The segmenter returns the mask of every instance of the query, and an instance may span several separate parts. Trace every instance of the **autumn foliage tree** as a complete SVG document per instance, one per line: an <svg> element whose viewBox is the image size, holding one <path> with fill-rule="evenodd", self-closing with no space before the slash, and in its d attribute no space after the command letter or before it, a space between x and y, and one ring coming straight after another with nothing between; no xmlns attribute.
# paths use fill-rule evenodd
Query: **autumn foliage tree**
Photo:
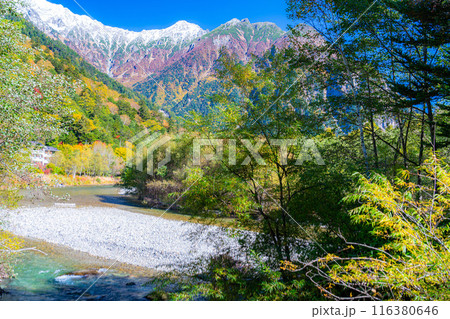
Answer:
<svg viewBox="0 0 450 319"><path fill-rule="evenodd" d="M422 186L412 182L409 171L403 171L395 182L391 182L383 175L375 175L369 179L359 174L358 190L344 199L348 204L357 206L350 212L353 224L368 225L372 228L371 234L380 240L374 242L347 242L347 254L331 254L303 265L308 271L308 276L327 297L342 300L360 299L373 300L450 300L450 281L450 244L449 235L450 229L448 221L450 210L450 168L444 161L432 156L422 167ZM437 189L433 186L437 183Z"/></svg>
<svg viewBox="0 0 450 319"><path fill-rule="evenodd" d="M90 145L73 145L65 144L59 145L59 152L56 153L52 159L52 164L61 169L68 175L110 176L114 176L119 173L124 166L124 159L118 155L116 153L111 146L99 141L98 141Z"/></svg>

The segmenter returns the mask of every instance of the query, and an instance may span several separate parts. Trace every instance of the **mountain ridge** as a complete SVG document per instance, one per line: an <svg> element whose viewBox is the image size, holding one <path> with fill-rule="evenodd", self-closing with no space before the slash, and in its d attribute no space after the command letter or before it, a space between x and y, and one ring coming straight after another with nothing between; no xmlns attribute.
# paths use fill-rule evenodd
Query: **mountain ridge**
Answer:
<svg viewBox="0 0 450 319"><path fill-rule="evenodd" d="M106 26L87 16L76 15L63 6L50 3L45 0L25 0L29 6L21 10L24 16L43 32L69 46L100 71L149 98L152 103L167 110L180 103L186 96L195 100L210 91L214 73L214 64L224 46L242 62L247 62L255 55L262 55L272 47L280 44L286 36L285 32L275 24L270 22L251 23L248 19L232 19L211 31L204 30L197 25L182 20L165 29L157 30L146 30L139 32Z"/></svg>
<svg viewBox="0 0 450 319"><path fill-rule="evenodd" d="M82 25L95 33L97 37L99 33L106 34L111 31L115 35L120 35L130 41L136 40L137 38L141 38L147 41L151 41L157 39L167 36L173 35L175 40L180 40L201 34L207 33L207 30L203 30L200 26L183 20L177 22L168 28L160 29L143 30L139 32L106 25L99 21L87 15L81 15L74 13L60 4L54 4L44 0L24 0L25 6L18 10L33 22L39 22L32 14L38 15L41 21L56 31L66 36L74 27ZM176 35L184 35L184 36L176 38Z"/></svg>
<svg viewBox="0 0 450 319"><path fill-rule="evenodd" d="M179 42L186 41L188 42L208 34L212 31L203 29L198 25L184 20L180 20L167 28L159 29L145 29L141 31L134 31L122 28L106 25L88 15L82 15L74 13L67 8L59 4L55 4L44 0L24 0L25 5L18 10L29 20L38 25L36 27L49 27L61 35L66 36L73 29L80 26L88 27L89 31L95 31L95 38L99 33L104 34L112 32L116 35L122 36L130 42L141 39L147 42L158 40L167 37ZM216 27L213 31L224 26L229 26L238 24L242 22L250 23L247 18L241 20L234 18ZM274 22L256 22L251 24L257 26L272 25L281 30ZM39 19L33 15L38 15Z"/></svg>

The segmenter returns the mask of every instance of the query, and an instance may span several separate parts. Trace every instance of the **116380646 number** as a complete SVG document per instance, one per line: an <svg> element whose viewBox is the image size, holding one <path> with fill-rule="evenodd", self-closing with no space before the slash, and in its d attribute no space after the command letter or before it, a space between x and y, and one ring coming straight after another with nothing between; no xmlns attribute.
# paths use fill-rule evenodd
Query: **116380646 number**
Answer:
<svg viewBox="0 0 450 319"><path fill-rule="evenodd" d="M402 306L395 306L374 305L372 308L372 316L394 316L398 315L407 316L437 316L439 312L438 310L438 306L415 306L411 305L411 306L406 305Z"/></svg>

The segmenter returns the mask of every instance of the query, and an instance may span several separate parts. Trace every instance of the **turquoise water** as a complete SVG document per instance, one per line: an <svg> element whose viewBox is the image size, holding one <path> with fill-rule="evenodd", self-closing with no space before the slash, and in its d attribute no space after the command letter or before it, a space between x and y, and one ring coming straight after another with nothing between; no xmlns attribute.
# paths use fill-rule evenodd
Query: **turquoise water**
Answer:
<svg viewBox="0 0 450 319"><path fill-rule="evenodd" d="M146 300L145 296L152 291L153 287L150 283L153 278L139 275L134 276L132 271L127 272L119 272L114 269L101 276L106 269L88 268L88 263L84 259L84 268L78 264L79 260L69 260L67 256L45 255L33 252L26 252L19 257L14 268L16 274L15 278L3 284L6 293L0 294L0 300L14 301L19 300L40 300L44 301L57 300L66 301L77 300L84 293L80 300ZM83 275L70 273L80 271L97 271L98 275ZM95 286L86 291L95 281Z"/></svg>
<svg viewBox="0 0 450 319"><path fill-rule="evenodd" d="M74 271L80 270L77 266L58 260L53 257L46 256L36 253L25 253L20 258L15 268L16 278L11 280L4 289L7 292L0 295L1 300L12 301L22 300L61 301L66 301L77 300L84 293L80 300L146 300L145 296L152 291L151 278L147 277L136 277L125 274L110 272L103 276L97 275L92 276L88 275L78 275L68 274ZM96 283L92 288L85 292L95 281Z"/></svg>
<svg viewBox="0 0 450 319"><path fill-rule="evenodd" d="M76 276L69 273L82 271L101 272L110 267L114 261L99 258L65 248L25 238L26 247L36 247L48 254L46 255L35 252L25 252L19 256L14 266L15 278L0 284L6 293L0 293L0 300L62 300L67 301L76 300L84 293L82 300L146 300L145 296L153 290L153 286L149 283L154 277L154 272L144 270L128 265L118 265L103 275L90 275ZM55 197L49 197L48 194L26 193L22 202L23 206L52 206L56 203L74 203L77 207L86 206L101 206L116 207L138 213L152 213L153 210L144 209L140 205L133 202L129 197L118 194L118 189L111 186L92 186L88 187L72 187L53 190L53 194L59 197L64 197L69 194L68 200L59 199ZM89 291L85 292L94 282L96 283Z"/></svg>

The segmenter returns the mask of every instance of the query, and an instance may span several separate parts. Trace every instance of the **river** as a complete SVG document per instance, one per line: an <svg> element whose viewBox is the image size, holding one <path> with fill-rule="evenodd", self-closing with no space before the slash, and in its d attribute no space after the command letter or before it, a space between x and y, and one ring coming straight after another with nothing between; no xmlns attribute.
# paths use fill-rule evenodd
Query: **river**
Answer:
<svg viewBox="0 0 450 319"><path fill-rule="evenodd" d="M3 281L0 285L4 291L0 296L1 300L76 300L83 294L81 300L146 300L145 296L154 289L154 285L151 283L157 273L151 269L134 266L94 256L61 246L47 243L29 238L23 238L26 247L34 247L42 252L31 251L22 253L17 258L14 264L15 278L7 281ZM120 208L134 213L160 216L163 211L146 208L128 196L119 194L119 189L112 186L91 186L87 187L72 187L53 189L51 196L40 192L25 192L21 205L25 207L69 205L97 207L102 206ZM167 213L164 218L180 220L188 220L186 216L174 213ZM90 290L85 292L95 281L95 285Z"/></svg>

